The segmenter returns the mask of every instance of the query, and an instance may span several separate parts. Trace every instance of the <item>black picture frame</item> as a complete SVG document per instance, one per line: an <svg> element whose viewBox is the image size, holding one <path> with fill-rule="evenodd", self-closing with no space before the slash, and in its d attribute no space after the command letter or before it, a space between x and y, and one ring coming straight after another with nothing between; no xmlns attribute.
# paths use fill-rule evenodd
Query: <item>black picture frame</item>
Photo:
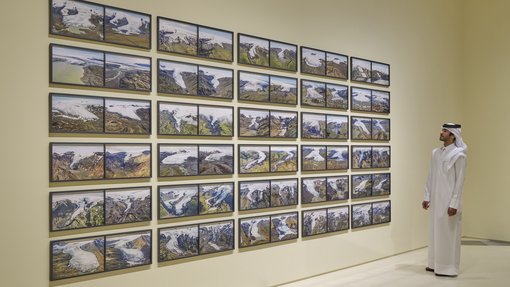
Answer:
<svg viewBox="0 0 510 287"><path fill-rule="evenodd" d="M123 179L150 178L152 175L152 151L150 143L105 143L105 179Z"/></svg>
<svg viewBox="0 0 510 287"><path fill-rule="evenodd" d="M289 212L287 213L274 214L263 216L240 218L238 222L239 233L238 242L239 249L246 248L260 245L297 239L299 236L299 223L298 212ZM251 228L255 223L258 228ZM254 235L251 231L256 230Z"/></svg>
<svg viewBox="0 0 510 287"><path fill-rule="evenodd" d="M63 182L89 180L102 180L105 176L105 149L104 144L100 143L50 143L49 148L49 156L50 160L49 167L50 172L49 175L50 182ZM91 158L91 164L82 166L78 163L84 158ZM81 146L81 150L77 148ZM74 159L76 155L78 158Z"/></svg>
<svg viewBox="0 0 510 287"><path fill-rule="evenodd" d="M302 233L301 235L303 238L313 236L319 235L327 233L327 208L319 208L321 209L303 210L301 211L302 225Z"/></svg>
<svg viewBox="0 0 510 287"><path fill-rule="evenodd" d="M391 222L391 201L389 200L384 200L386 201L382 201L374 202L372 204L372 225L376 225L380 224L389 223Z"/></svg>
<svg viewBox="0 0 510 287"><path fill-rule="evenodd" d="M199 255L199 241L198 224L193 224L191 225L185 225L162 228L158 228L158 262L165 262L185 258L194 257ZM172 247L167 247L169 243Z"/></svg>
<svg viewBox="0 0 510 287"><path fill-rule="evenodd" d="M296 78L265 74L238 70L238 90L237 88L238 95L237 97L239 102L268 103L268 102L283 105L296 106L298 101L298 81Z"/></svg>
<svg viewBox="0 0 510 287"><path fill-rule="evenodd" d="M230 31L173 19L157 16L157 50L161 52L185 56L197 57L204 59L226 62L233 62L234 39L234 33ZM168 27L164 26L168 23Z"/></svg>
<svg viewBox="0 0 510 287"><path fill-rule="evenodd" d="M375 113L388 114L390 113L390 92L388 91L376 90L372 90L371 95L371 112Z"/></svg>
<svg viewBox="0 0 510 287"><path fill-rule="evenodd" d="M341 110L345 111L349 109L349 89L347 85L335 84L330 83L326 83L326 108L329 108L337 110Z"/></svg>
<svg viewBox="0 0 510 287"><path fill-rule="evenodd" d="M354 82L390 87L390 65L385 63L370 60L356 57L351 57L351 81Z"/></svg>
<svg viewBox="0 0 510 287"><path fill-rule="evenodd" d="M150 57L96 50L51 43L49 47L50 54L49 61L50 72L49 73L49 80L50 84L54 84L70 86L81 86L110 89L115 90L124 90L148 93L152 90L152 61ZM131 62L135 59L141 62Z"/></svg>
<svg viewBox="0 0 510 287"><path fill-rule="evenodd" d="M200 223L198 227L199 233L199 254L210 254L233 250L235 249L235 224L233 219L231 220L227 220L214 222ZM216 236L220 231L223 236Z"/></svg>
<svg viewBox="0 0 510 287"><path fill-rule="evenodd" d="M368 203L356 204L351 205L351 223L352 229L364 227L374 225L379 225L391 222L391 200L385 200L383 201L372 202Z"/></svg>
<svg viewBox="0 0 510 287"><path fill-rule="evenodd" d="M304 74L314 75L327 77L336 79L347 80L349 75L348 66L348 56L342 54L329 52L304 46L301 46L301 73Z"/></svg>
<svg viewBox="0 0 510 287"><path fill-rule="evenodd" d="M388 91L377 90L364 88L355 86L351 86L351 111L364 112L383 114L390 114L390 92Z"/></svg>
<svg viewBox="0 0 510 287"><path fill-rule="evenodd" d="M152 264L152 229L113 234L92 236L51 241L49 246L50 258L49 271L50 281L54 281L78 277L117 270L148 265ZM108 249L107 240L124 236L124 242L117 240L115 245L121 245L125 248L131 249L138 248L143 256L142 258L138 257L137 260L143 262L129 267L128 259L122 258L126 261L116 260L121 262L106 261L111 257L123 251L117 252ZM92 253L92 255L87 254L89 262L93 255L96 260L89 263L88 270L82 271L76 268L72 269L68 263L73 257L81 255L71 251L76 249L83 252L82 257L86 253ZM141 234L137 238L133 238L133 234ZM129 243L136 240L137 244ZM70 250L67 254L64 250ZM80 263L80 260L75 261ZM77 247L76 245L82 243ZM80 248L84 246L87 248Z"/></svg>
<svg viewBox="0 0 510 287"><path fill-rule="evenodd" d="M350 220L349 205L339 206L331 207L327 208L327 233L337 232L344 231L350 229Z"/></svg>
<svg viewBox="0 0 510 287"><path fill-rule="evenodd" d="M270 173L287 172L298 172L298 145L270 145Z"/></svg>
<svg viewBox="0 0 510 287"><path fill-rule="evenodd" d="M351 175L352 188L351 191L351 198L353 199L374 197L383 196L389 196L391 193L391 173L376 173L374 174L361 174Z"/></svg>
<svg viewBox="0 0 510 287"><path fill-rule="evenodd" d="M297 138L298 130L297 132L298 122L298 112L291 111L263 109L238 107L238 136L241 138Z"/></svg>
<svg viewBox="0 0 510 287"><path fill-rule="evenodd" d="M109 235L105 235L105 272L138 267L152 264L152 230L146 230L144 231L139 231L127 232ZM124 254L122 249L134 249L140 252L137 252L138 256L133 256L127 252ZM144 254L143 258L139 258L139 254Z"/></svg>
<svg viewBox="0 0 510 287"><path fill-rule="evenodd" d="M352 145L351 148L351 163L352 169L367 169L374 168L372 169L383 168L391 168L391 146L360 146Z"/></svg>
<svg viewBox="0 0 510 287"><path fill-rule="evenodd" d="M349 116L345 115L315 113L301 112L301 139L317 139L340 140L345 140L349 139Z"/></svg>
<svg viewBox="0 0 510 287"><path fill-rule="evenodd" d="M297 72L297 45L285 42L277 41L241 33L238 33L238 64L263 67L279 70L294 72Z"/></svg>
<svg viewBox="0 0 510 287"><path fill-rule="evenodd" d="M344 145L301 145L301 171L317 171L340 170L349 170L349 151L348 146ZM336 152L335 149L339 149Z"/></svg>
<svg viewBox="0 0 510 287"><path fill-rule="evenodd" d="M247 181L239 181L238 184L239 195L238 200L239 212L245 211L281 207L297 206L298 202L298 178L286 178L284 179L263 180Z"/></svg>
<svg viewBox="0 0 510 287"><path fill-rule="evenodd" d="M151 49L151 37L152 15L117 7L109 6L87 1L75 0L61 1L49 0L49 33L50 35L87 40L149 50ZM54 2L63 2L75 6L66 9L66 6L56 6ZM84 18L78 19L80 13L90 13L88 19ZM65 23L64 16L68 18L74 15L79 15L75 17L75 21L71 20ZM92 30L90 26L94 27Z"/></svg>
<svg viewBox="0 0 510 287"><path fill-rule="evenodd" d="M363 141L363 140L380 141L389 141L391 136L391 127L389 118L379 118L351 116L351 139Z"/></svg>
<svg viewBox="0 0 510 287"><path fill-rule="evenodd" d="M301 204L307 204L323 202L345 201L349 199L349 176L345 175L337 175L339 176L315 177L311 177L301 178Z"/></svg>
<svg viewBox="0 0 510 287"><path fill-rule="evenodd" d="M158 101L158 121L157 123L159 136L186 136L209 137L222 137L229 138L233 137L234 123L233 107L224 106L193 104L174 102ZM170 108L177 107L174 109Z"/></svg>
<svg viewBox="0 0 510 287"><path fill-rule="evenodd" d="M241 174L266 173L281 173L298 172L298 167L297 160L298 154L297 145L256 145L238 144L238 173ZM287 155L284 159L285 161L293 159L291 162L285 166L291 166L282 170L278 166L280 162L281 153L287 152ZM277 149L281 149L277 154L272 151ZM252 157L255 152L257 154L257 158ZM273 163L274 160L279 160L275 163ZM292 158L288 158L289 155Z"/></svg>
<svg viewBox="0 0 510 287"><path fill-rule="evenodd" d="M198 146L198 156L199 154L198 162L199 174L200 176L209 175L229 175L234 174L234 144L202 144Z"/></svg>
<svg viewBox="0 0 510 287"><path fill-rule="evenodd" d="M373 61L371 63L371 83L375 85L379 85L388 87L389 85L390 87L390 65L384 63Z"/></svg>
<svg viewBox="0 0 510 287"><path fill-rule="evenodd" d="M162 59L158 59L157 90L158 93L171 95L194 96L203 98L220 99L233 99L234 73L232 69L229 69L216 67Z"/></svg>
<svg viewBox="0 0 510 287"><path fill-rule="evenodd" d="M301 106L322 107L326 107L326 83L322 82L315 81L303 79L301 79L301 87L300 91L301 97Z"/></svg>

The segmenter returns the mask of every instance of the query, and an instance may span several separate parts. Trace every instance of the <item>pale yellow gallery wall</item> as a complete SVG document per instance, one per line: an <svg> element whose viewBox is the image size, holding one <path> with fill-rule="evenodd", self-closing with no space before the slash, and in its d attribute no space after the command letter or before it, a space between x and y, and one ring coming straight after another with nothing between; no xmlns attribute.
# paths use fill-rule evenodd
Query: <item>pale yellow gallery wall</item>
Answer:
<svg viewBox="0 0 510 287"><path fill-rule="evenodd" d="M510 241L510 231L507 212L510 201L510 194L507 180L509 168L510 155L506 150L510 143L509 125L510 119L509 113L510 99L508 69L510 65L510 39L508 35L510 24L506 16L510 8L510 2L503 0L478 1L472 0L464 2L464 39L463 43L464 51L462 60L464 64L463 97L463 105L466 141L469 145L469 158L465 193L464 234L469 236L499 240Z"/></svg>
<svg viewBox="0 0 510 287"><path fill-rule="evenodd" d="M2 257L0 271L2 286L54 286L72 283L68 286L155 286L269 286L349 266L426 246L427 217L420 205L431 149L438 145L439 125L445 121L461 121L461 54L461 1L427 0L360 0L356 1L230 0L200 1L146 0L105 0L96 2L153 14L153 47L150 52L91 42L52 37L48 36L48 2L41 0L25 1L2 1L0 5L2 13L0 20L3 38L0 45L2 61L0 92L3 110L0 116L2 127L2 159L0 212ZM48 142L78 141L87 142L149 142L153 144L153 159L157 142L186 142L190 139L178 140L160 139L154 134L148 138L106 137L48 137L48 92L57 92L106 96L151 99L154 108L157 100L173 100L172 96L159 96L155 91L147 95L101 90L90 90L65 87L53 87L48 84L48 44L57 43L153 57L153 68L157 57L236 69L239 65L212 62L157 53L156 48L155 16L162 16L233 31L383 62L391 64L391 99L392 195L392 223L381 226L308 239L300 239L282 244L268 245L252 250L238 250L217 256L199 257L170 264L157 264L157 248L153 249L153 264L145 268L82 277L53 283L49 283L49 240L140 230L150 228L156 236L157 228L200 221L192 219L188 221L158 223L155 202L153 206L153 221L148 225L84 230L75 233L53 234L48 233L48 193L54 191L133 186L128 182L77 184L70 186L49 186ZM249 67L241 67L245 70L311 79L298 73L292 74ZM170 183L158 181L154 171L152 179L144 183L152 186L154 200L158 185ZM178 98L178 101L202 102L207 100ZM300 205L290 211L311 209ZM230 218L237 219L241 217L236 211ZM153 130L155 130L155 113L153 109ZM271 210L253 214L271 214ZM239 106L236 100L228 105ZM222 144L230 141L216 140Z"/></svg>

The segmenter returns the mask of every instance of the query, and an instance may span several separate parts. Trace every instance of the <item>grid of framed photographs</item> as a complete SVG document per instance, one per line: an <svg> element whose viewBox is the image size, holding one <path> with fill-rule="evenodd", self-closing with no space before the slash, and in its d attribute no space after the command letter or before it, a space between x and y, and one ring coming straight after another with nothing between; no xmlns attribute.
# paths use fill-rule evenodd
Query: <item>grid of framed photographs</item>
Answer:
<svg viewBox="0 0 510 287"><path fill-rule="evenodd" d="M321 177L305 178L301 178L301 203L306 204L323 202L349 200L349 175L340 175L342 176Z"/></svg>
<svg viewBox="0 0 510 287"><path fill-rule="evenodd" d="M233 32L224 30L172 19L157 16L158 51L187 56L193 56L202 58L229 62L233 62Z"/></svg>
<svg viewBox="0 0 510 287"><path fill-rule="evenodd" d="M351 191L351 198L353 199L370 197L390 195L391 191L391 173L378 173L376 174L361 174L351 175L352 188Z"/></svg>
<svg viewBox="0 0 510 287"><path fill-rule="evenodd" d="M327 114L301 112L301 139L317 139L340 140L347 140L349 137L349 117L345 115Z"/></svg>
<svg viewBox="0 0 510 287"><path fill-rule="evenodd" d="M50 281L58 280L98 273L148 265L152 264L152 230L143 230L141 231L129 232L114 234L69 239L63 240L55 240L50 242Z"/></svg>
<svg viewBox="0 0 510 287"><path fill-rule="evenodd" d="M315 171L338 170L345 170L349 169L349 147L346 145L301 145L301 171Z"/></svg>
<svg viewBox="0 0 510 287"><path fill-rule="evenodd" d="M291 213L286 213L244 218L239 218L239 242L238 244L239 248L243 248L265 244L296 239L299 237L298 232L299 221L298 216L298 212L289 212Z"/></svg>
<svg viewBox="0 0 510 287"><path fill-rule="evenodd" d="M348 86L336 84L315 81L309 80L301 79L301 106L310 107L318 107L335 109L340 110L348 110Z"/></svg>
<svg viewBox="0 0 510 287"><path fill-rule="evenodd" d="M390 141L390 119L384 118L375 118L351 116L351 140L361 140L384 141Z"/></svg>
<svg viewBox="0 0 510 287"><path fill-rule="evenodd" d="M383 168L387 168L391 167L391 146L351 146L352 169L360 169Z"/></svg>
<svg viewBox="0 0 510 287"><path fill-rule="evenodd" d="M148 14L86 1L74 0L49 0L50 6L50 27L49 31L51 35L63 36L73 38L103 42L145 49L151 49L151 22L152 16Z"/></svg>
<svg viewBox="0 0 510 287"><path fill-rule="evenodd" d="M334 53L316 49L301 46L301 73L306 74L330 77L332 78L346 80L348 79L348 56L342 54Z"/></svg>
<svg viewBox="0 0 510 287"><path fill-rule="evenodd" d="M298 167L297 159L298 155L298 145L248 145L238 144L238 160L239 174L267 173L290 172L298 172Z"/></svg>
<svg viewBox="0 0 510 287"><path fill-rule="evenodd" d="M349 229L349 205L343 206L336 206L327 208L323 208L310 210L302 210L302 238L306 237L347 230Z"/></svg>
<svg viewBox="0 0 510 287"><path fill-rule="evenodd" d="M158 228L158 262L162 262L203 255L228 251L234 249L234 234L235 229L234 220L229 220L225 221L220 221L163 228Z"/></svg>
<svg viewBox="0 0 510 287"><path fill-rule="evenodd" d="M368 112L388 114L390 113L390 91L383 91L351 86L351 110L353 111Z"/></svg>
<svg viewBox="0 0 510 287"><path fill-rule="evenodd" d="M292 178L290 179L256 180L257 181L239 181L239 200L238 207L239 211L243 211L278 207L295 206L298 204L298 178Z"/></svg>
<svg viewBox="0 0 510 287"><path fill-rule="evenodd" d="M147 186L143 187L138 187L74 191L50 192L50 232L59 231L81 229L103 226L124 224L151 221L152 217L152 210L151 187Z"/></svg>
<svg viewBox="0 0 510 287"><path fill-rule="evenodd" d="M174 102L168 102L158 101L158 135L169 136L205 136L228 137L233 137L234 122L233 107L191 104Z"/></svg>
<svg viewBox="0 0 510 287"><path fill-rule="evenodd" d="M386 200L382 201L368 203L356 204L351 205L351 215L352 213L351 222L352 229L357 228L380 224L387 223L391 222L391 200Z"/></svg>
<svg viewBox="0 0 510 287"><path fill-rule="evenodd" d="M211 214L230 213L234 212L234 197L235 191L233 182L223 182L221 183L209 183L165 186L158 186L158 219L169 219L186 217Z"/></svg>
<svg viewBox="0 0 510 287"><path fill-rule="evenodd" d="M293 106L297 105L298 83L297 79L293 78L273 75L249 72L238 70L238 100L241 101L268 103L266 102Z"/></svg>
<svg viewBox="0 0 510 287"><path fill-rule="evenodd" d="M139 56L133 55L109 52L55 44L50 44L50 83L77 86L83 86L142 92L151 92L151 74L152 66L150 57Z"/></svg>
<svg viewBox="0 0 510 287"><path fill-rule="evenodd" d="M370 83L376 85L386 86L386 87L390 86L390 65L361 58L351 57L351 81L356 82L366 83Z"/></svg>
<svg viewBox="0 0 510 287"><path fill-rule="evenodd" d="M244 108L240 107L238 109L238 135L239 137L288 138L297 138L298 132L298 112L263 109Z"/></svg>
<svg viewBox="0 0 510 287"><path fill-rule="evenodd" d="M246 34L238 33L238 63L240 64L270 68L281 70L296 72L297 70L297 45L248 35Z"/></svg>

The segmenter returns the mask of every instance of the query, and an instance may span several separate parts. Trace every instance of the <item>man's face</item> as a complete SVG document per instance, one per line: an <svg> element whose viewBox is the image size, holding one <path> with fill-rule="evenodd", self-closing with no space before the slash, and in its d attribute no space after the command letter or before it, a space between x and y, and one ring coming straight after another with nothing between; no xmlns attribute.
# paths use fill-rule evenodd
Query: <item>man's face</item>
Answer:
<svg viewBox="0 0 510 287"><path fill-rule="evenodd" d="M440 141L444 141L443 142L447 141L450 137L451 136L453 136L450 131L446 130L447 129L442 129L441 133L440 134Z"/></svg>

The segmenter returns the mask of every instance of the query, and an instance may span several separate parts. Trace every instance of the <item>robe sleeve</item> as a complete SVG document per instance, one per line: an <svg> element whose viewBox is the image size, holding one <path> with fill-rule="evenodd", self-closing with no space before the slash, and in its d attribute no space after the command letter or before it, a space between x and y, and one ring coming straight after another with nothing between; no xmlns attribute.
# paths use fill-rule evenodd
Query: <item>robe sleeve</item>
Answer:
<svg viewBox="0 0 510 287"><path fill-rule="evenodd" d="M430 196L432 185L432 172L434 156L434 152L433 150L429 167L429 171L427 181L425 186L425 190L423 200L429 202L430 200Z"/></svg>
<svg viewBox="0 0 510 287"><path fill-rule="evenodd" d="M466 157L464 156L460 156L456 161L454 165L455 173L455 182L453 190L452 197L450 201L449 207L457 209L459 209L460 203L461 203L464 183L466 164Z"/></svg>

